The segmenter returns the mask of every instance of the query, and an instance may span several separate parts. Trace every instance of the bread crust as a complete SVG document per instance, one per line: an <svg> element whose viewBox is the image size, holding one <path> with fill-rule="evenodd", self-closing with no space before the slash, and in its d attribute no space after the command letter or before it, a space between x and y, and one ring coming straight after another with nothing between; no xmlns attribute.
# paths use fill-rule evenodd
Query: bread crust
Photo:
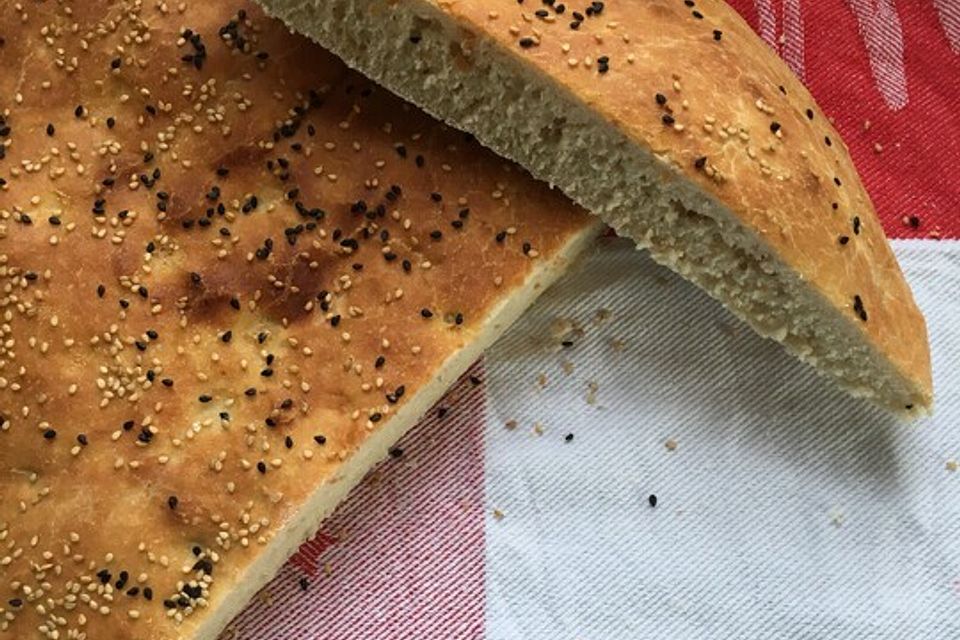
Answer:
<svg viewBox="0 0 960 640"><path fill-rule="evenodd" d="M324 513L303 513L303 504L327 491L339 497L389 445L469 362L462 358L493 338L537 293L533 284L559 274L597 225L586 213L524 172L345 68L337 59L244 2L143 3L112 0L66 3L47 1L0 6L0 94L4 151L0 166L0 264L4 281L0 390L0 637L153 640L212 637L238 603L222 606L232 591L255 589L269 577L248 571L266 553L292 551Z"/></svg>

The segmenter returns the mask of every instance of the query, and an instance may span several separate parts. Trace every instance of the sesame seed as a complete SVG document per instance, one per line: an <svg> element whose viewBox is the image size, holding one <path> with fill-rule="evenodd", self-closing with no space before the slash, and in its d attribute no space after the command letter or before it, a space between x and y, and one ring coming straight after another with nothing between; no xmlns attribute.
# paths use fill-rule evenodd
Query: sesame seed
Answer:
<svg viewBox="0 0 960 640"><path fill-rule="evenodd" d="M861 296L858 293L854 298L853 310L863 322L866 322L868 318Z"/></svg>

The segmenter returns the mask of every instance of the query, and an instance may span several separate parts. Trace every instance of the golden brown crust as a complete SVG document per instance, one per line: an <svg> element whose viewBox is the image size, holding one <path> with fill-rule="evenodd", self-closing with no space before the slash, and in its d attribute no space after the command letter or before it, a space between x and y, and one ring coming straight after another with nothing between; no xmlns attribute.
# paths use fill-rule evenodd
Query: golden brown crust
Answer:
<svg viewBox="0 0 960 640"><path fill-rule="evenodd" d="M0 637L153 639L184 637L257 555L299 504L426 382L444 359L475 338L488 312L526 279L537 260L549 257L592 223L582 211L522 172L381 90L244 2L162 3L107 0L69 4L47 0L0 7L0 103L4 151L0 164L0 269L4 278L0 402Z"/></svg>
<svg viewBox="0 0 960 640"><path fill-rule="evenodd" d="M721 0L621 0L602 2L547 3L539 1L427 0L456 20L465 32L490 38L572 94L635 141L659 154L683 175L723 203L787 264L837 308L848 309L872 344L909 380L913 380L928 403L932 398L930 359L925 324L846 148L835 129L803 85L731 7Z"/></svg>

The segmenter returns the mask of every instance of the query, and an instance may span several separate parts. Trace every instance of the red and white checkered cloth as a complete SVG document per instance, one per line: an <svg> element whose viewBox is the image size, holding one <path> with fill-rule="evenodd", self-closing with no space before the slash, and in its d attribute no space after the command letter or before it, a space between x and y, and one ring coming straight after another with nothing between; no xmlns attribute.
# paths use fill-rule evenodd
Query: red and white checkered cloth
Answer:
<svg viewBox="0 0 960 640"><path fill-rule="evenodd" d="M960 638L960 474L948 470L960 452L960 255L960 115L960 0L735 0L733 4L805 82L844 135L929 322L939 403L937 417L908 429L837 392L774 345L753 335L701 294L615 238L541 302L472 371L403 442L404 457L381 465L232 625L231 637L246 640L353 640L703 638ZM562 317L576 345L559 351L541 339Z"/></svg>

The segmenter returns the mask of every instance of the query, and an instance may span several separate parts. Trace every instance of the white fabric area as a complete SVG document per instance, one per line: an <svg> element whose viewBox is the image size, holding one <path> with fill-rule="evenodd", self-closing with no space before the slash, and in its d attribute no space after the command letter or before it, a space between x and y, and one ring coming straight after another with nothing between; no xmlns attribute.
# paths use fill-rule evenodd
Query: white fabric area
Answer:
<svg viewBox="0 0 960 640"><path fill-rule="evenodd" d="M946 462L960 453L960 242L895 241L895 249L929 322L938 403L935 417L907 426L841 393L774 343L757 337L712 300L622 241L606 240L605 246L554 288L487 354L488 388L486 445L486 636L490 639L588 640L706 638L960 638L960 474L947 471ZM584 331L569 348L558 347L551 328L558 318L576 319ZM595 404L587 402L591 381L596 383ZM604 322L596 318L602 308L613 314ZM655 509L647 503L650 493L659 497ZM676 441L676 451L665 449L668 438Z"/></svg>

